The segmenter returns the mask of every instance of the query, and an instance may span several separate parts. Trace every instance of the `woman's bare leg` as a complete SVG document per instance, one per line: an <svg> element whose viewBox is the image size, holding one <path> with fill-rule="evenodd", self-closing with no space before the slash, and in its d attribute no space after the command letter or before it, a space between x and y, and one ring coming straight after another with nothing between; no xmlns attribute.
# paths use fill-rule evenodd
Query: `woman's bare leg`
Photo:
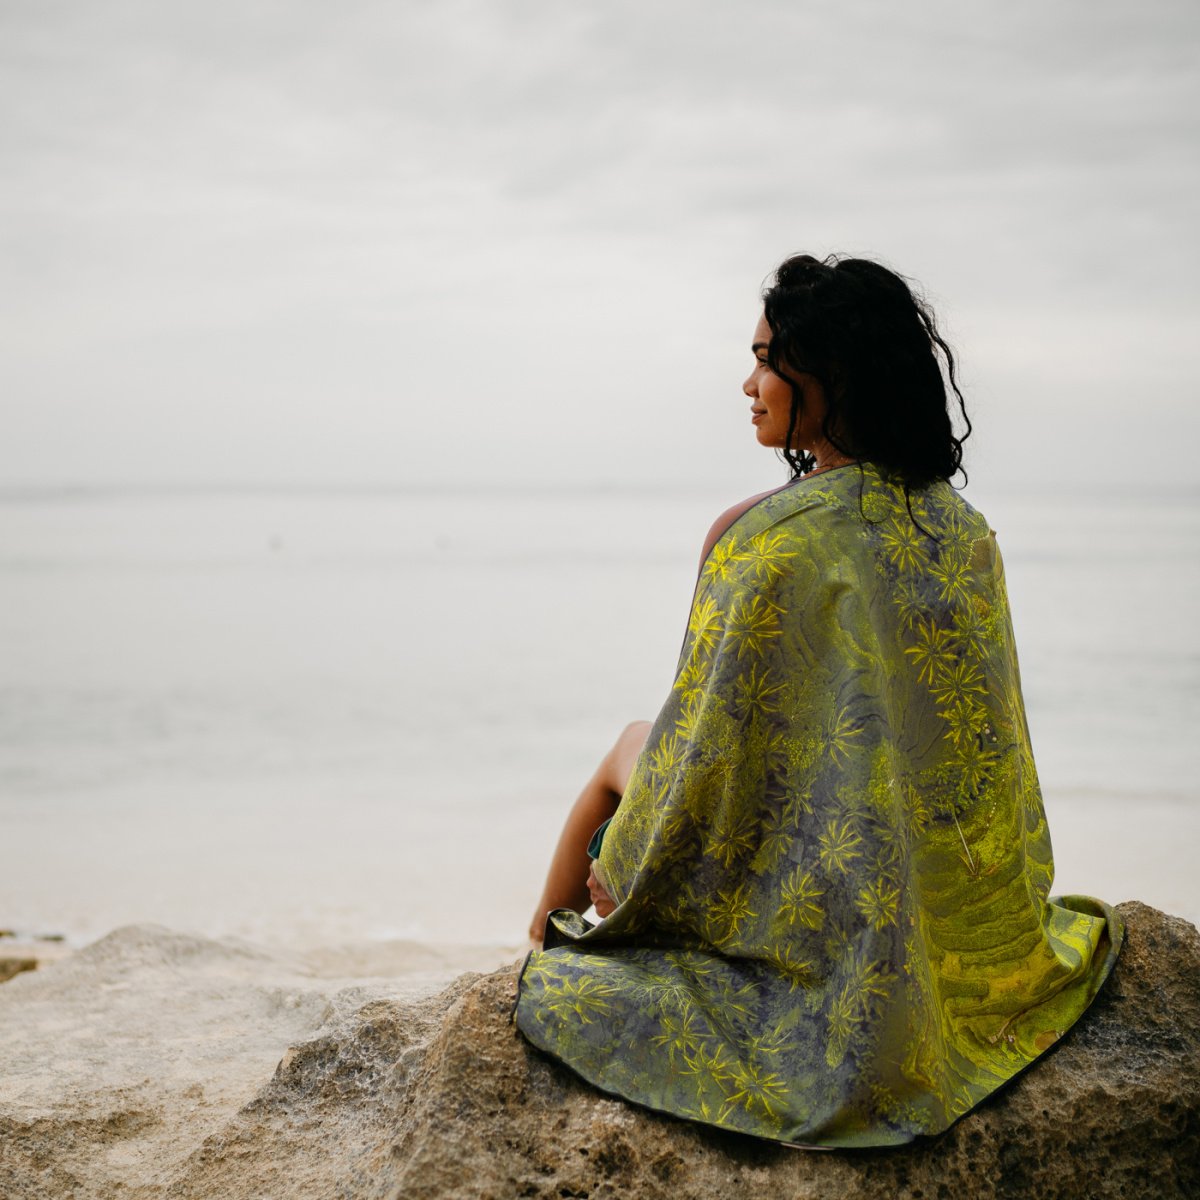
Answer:
<svg viewBox="0 0 1200 1200"><path fill-rule="evenodd" d="M579 912L585 911L591 904L587 881L591 861L587 853L587 846L597 827L614 814L627 785L633 767L651 728L651 721L638 720L627 725L604 757L575 802L566 820L551 862L543 892L530 924L529 936L532 942L540 946L548 912L557 908L571 908Z"/></svg>

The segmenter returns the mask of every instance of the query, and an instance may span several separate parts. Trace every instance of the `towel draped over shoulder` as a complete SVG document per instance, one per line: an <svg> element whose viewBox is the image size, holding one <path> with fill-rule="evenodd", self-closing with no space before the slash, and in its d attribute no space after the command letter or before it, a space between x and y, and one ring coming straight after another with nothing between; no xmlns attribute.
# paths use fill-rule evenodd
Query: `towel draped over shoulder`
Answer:
<svg viewBox="0 0 1200 1200"><path fill-rule="evenodd" d="M528 956L519 984L514 1019L527 1039L606 1092L691 1120L795 1144L824 1147L889 1145L941 1132L1041 1055L1080 1017L1113 967L1124 930L1109 905L1085 896L1050 897L1053 859L1025 716L1001 556L988 521L944 481L906 495L874 466L862 463L799 480L749 507L715 542L699 574L672 689L651 730L613 820L595 841L597 873L618 907L596 926L565 908L548 918L544 949Z"/></svg>

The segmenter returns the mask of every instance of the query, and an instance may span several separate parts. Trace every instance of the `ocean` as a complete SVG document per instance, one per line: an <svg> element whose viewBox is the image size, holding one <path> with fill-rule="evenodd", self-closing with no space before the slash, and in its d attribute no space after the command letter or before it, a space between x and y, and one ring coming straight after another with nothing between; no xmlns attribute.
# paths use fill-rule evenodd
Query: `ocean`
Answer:
<svg viewBox="0 0 1200 1200"><path fill-rule="evenodd" d="M55 932L78 946L132 920L281 944L405 938L434 943L520 944L565 812L623 725L655 715L670 690L704 537L715 516L738 498L716 484L680 489L565 489L479 485L413 489L11 488L0 497L0 926L28 934ZM1055 850L1058 892L1083 892L1115 902L1135 898L1200 921L1197 728L1200 724L1200 493L1119 482L1087 492L964 491L988 517L1004 554L1029 722Z"/></svg>

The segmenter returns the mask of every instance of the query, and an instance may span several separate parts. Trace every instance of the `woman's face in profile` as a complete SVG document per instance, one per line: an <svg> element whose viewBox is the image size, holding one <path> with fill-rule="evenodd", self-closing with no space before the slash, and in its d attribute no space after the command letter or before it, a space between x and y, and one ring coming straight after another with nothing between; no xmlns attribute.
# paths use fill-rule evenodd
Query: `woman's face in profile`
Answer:
<svg viewBox="0 0 1200 1200"><path fill-rule="evenodd" d="M789 380L774 373L767 363L766 351L773 335L764 315L759 318L752 340L752 348L756 361L754 369L743 385L743 391L751 400L752 418L760 445L772 447L784 447L792 396L792 385ZM792 439L792 449L810 450L822 439L821 424L826 408L823 388L815 377L802 371L792 376L801 393L801 405Z"/></svg>

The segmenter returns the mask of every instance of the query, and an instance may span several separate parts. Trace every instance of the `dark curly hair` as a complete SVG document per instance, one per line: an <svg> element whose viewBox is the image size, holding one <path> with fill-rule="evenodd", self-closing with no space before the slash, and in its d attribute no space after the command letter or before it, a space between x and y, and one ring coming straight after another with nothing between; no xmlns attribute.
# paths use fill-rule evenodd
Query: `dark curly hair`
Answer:
<svg viewBox="0 0 1200 1200"><path fill-rule="evenodd" d="M846 456L875 463L888 477L904 486L907 505L910 491L962 471L962 446L972 429L957 380L955 358L937 328L933 312L901 276L870 260L832 255L822 260L799 254L781 263L763 293L764 315L772 333L766 356L771 370L788 380L788 372L807 372L822 382L828 405L821 429L829 443ZM792 381L792 401L784 453L794 479L814 468L813 455L792 449L791 441L803 402L801 389ZM967 427L961 438L954 435L949 409L947 379Z"/></svg>

